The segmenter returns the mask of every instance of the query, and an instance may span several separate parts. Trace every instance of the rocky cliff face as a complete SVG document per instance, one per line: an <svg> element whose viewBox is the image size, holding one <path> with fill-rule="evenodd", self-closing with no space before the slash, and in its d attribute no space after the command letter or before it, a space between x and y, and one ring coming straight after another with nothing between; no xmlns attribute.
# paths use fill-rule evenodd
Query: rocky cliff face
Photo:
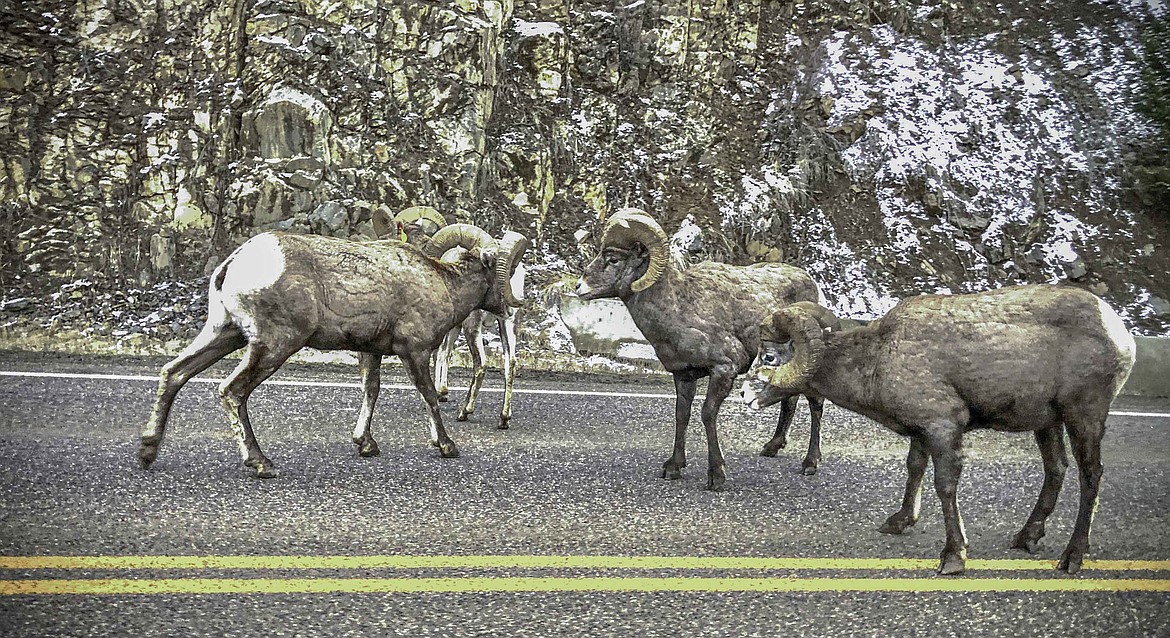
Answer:
<svg viewBox="0 0 1170 638"><path fill-rule="evenodd" d="M534 238L532 280L541 285L579 268L597 223L617 207L641 206L661 219L685 260L784 260L811 270L838 311L856 316L884 312L898 297L942 290L962 292L1017 282L1069 281L1109 298L1140 332L1165 333L1170 325L1170 217L1130 194L1135 156L1164 148L1155 127L1135 110L1142 61L1141 28L1160 9L1138 2L1027 0L969 4L943 0L830 1L566 0L99 0L0 2L4 30L0 38L0 240L6 296L42 293L79 279L138 285L199 277L242 239L266 229L373 237L373 215L422 204L493 231L516 229Z"/></svg>

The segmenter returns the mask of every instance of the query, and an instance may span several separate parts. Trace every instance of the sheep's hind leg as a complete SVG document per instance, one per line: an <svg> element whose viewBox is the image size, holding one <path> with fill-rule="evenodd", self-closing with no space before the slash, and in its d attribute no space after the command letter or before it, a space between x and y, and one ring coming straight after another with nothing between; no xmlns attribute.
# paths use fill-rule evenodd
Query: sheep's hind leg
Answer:
<svg viewBox="0 0 1170 638"><path fill-rule="evenodd" d="M366 353L359 353L359 362L363 387L363 404L352 437L354 444L358 446L358 455L365 458L377 456L381 453L378 445L372 434L371 424L373 411L380 392L380 368L382 356L378 354Z"/></svg>
<svg viewBox="0 0 1170 638"><path fill-rule="evenodd" d="M188 347L162 368L153 408L147 425L141 436L138 457L142 468L148 468L157 458L158 450L163 440L170 411L177 394L188 381L227 354L244 346L246 342L241 333L232 325L213 326L209 324Z"/></svg>
<svg viewBox="0 0 1170 638"><path fill-rule="evenodd" d="M907 473L907 481L901 507L897 512L890 516L878 531L887 534L901 534L905 529L914 525L919 517L921 497L921 491L925 470L929 460L929 455L925 442L918 436L912 436L906 461Z"/></svg>
<svg viewBox="0 0 1170 638"><path fill-rule="evenodd" d="M1066 414L1065 421L1074 458L1078 466L1080 482L1080 498L1077 517L1070 540L1056 568L1072 574L1080 570L1085 555L1089 554L1089 537L1098 499L1101 478L1103 472L1100 453L1100 445L1104 430L1106 413L1098 415L1078 413L1074 416Z"/></svg>
<svg viewBox="0 0 1170 638"><path fill-rule="evenodd" d="M277 476L278 472L273 463L264 455L255 437L248 412L247 401L254 389L271 375L300 347L273 351L259 342L249 344L239 365L219 386L221 401L239 445L244 466L253 468L257 478L272 478Z"/></svg>
<svg viewBox="0 0 1170 638"><path fill-rule="evenodd" d="M675 373L674 378L676 392L675 435L672 454L663 465L662 478L672 480L681 479L681 469L686 466L686 432L690 418L691 409L696 389L696 380Z"/></svg>
<svg viewBox="0 0 1170 638"><path fill-rule="evenodd" d="M459 452L443 426L441 414L438 405L438 396L429 370L430 352L423 356L401 355L402 360L413 383L420 393L428 411L431 439L431 444L439 448L442 458L455 458L459 456Z"/></svg>
<svg viewBox="0 0 1170 638"><path fill-rule="evenodd" d="M779 451L787 446L787 434L793 420L799 396L792 396L781 401L781 411L773 437L764 446L760 454L761 456L770 457L776 457Z"/></svg>
<svg viewBox="0 0 1170 638"><path fill-rule="evenodd" d="M1039 541L1045 534L1045 522L1055 508L1069 462L1064 442L1064 435L1060 425L1035 431L1034 435L1042 456L1044 472L1044 481L1036 505L1024 526L1013 540L1012 547L1025 550L1030 553L1036 553Z"/></svg>

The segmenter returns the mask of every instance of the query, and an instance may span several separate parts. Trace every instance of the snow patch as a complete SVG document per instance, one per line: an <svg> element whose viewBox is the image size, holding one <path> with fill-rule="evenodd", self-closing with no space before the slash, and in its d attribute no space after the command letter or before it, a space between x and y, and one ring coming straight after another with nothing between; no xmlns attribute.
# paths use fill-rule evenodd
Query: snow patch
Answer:
<svg viewBox="0 0 1170 638"><path fill-rule="evenodd" d="M684 263L686 254L701 241L702 229L697 225L693 216L689 214L681 221L679 229L671 236L669 244L669 248L676 263Z"/></svg>
<svg viewBox="0 0 1170 638"><path fill-rule="evenodd" d="M549 21L531 22L517 18L513 20L513 28L520 36L525 37L541 36L553 34L563 34L564 30L558 23Z"/></svg>

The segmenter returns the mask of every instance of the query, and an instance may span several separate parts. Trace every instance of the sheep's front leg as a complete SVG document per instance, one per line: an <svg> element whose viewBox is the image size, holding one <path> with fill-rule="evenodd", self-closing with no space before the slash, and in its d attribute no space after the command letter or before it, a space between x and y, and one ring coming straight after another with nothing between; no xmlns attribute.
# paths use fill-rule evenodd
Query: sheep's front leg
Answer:
<svg viewBox="0 0 1170 638"><path fill-rule="evenodd" d="M457 326L447 333L435 355L434 371L436 391L440 402L447 402L449 393L448 383L450 362L461 328Z"/></svg>
<svg viewBox="0 0 1170 638"><path fill-rule="evenodd" d="M1044 481L1036 504L1025 525L1013 540L1012 547L1035 553L1040 539L1045 535L1045 522L1055 508L1068 465L1068 461L1063 432L1060 425L1035 431L1034 436L1040 450L1044 469Z"/></svg>
<svg viewBox="0 0 1170 638"><path fill-rule="evenodd" d="M761 452L761 456L770 457L775 457L781 449L785 448L787 444L787 434L794 417L799 396L793 396L782 400L781 405L781 411L773 437L766 443Z"/></svg>
<svg viewBox="0 0 1170 638"><path fill-rule="evenodd" d="M686 466L686 432L689 422L691 410L696 389L696 380L676 372L673 376L676 391L675 430L673 453L663 466L662 478L676 480L681 478L681 469Z"/></svg>
<svg viewBox="0 0 1170 638"><path fill-rule="evenodd" d="M927 427L926 440L934 467L935 486L940 502L946 530L946 542L941 555L941 560L938 572L943 575L961 574L964 570L968 544L961 515L957 503L957 490L962 468L962 430L957 424L948 422L936 422Z"/></svg>
<svg viewBox="0 0 1170 638"><path fill-rule="evenodd" d="M719 372L713 371L709 380L707 393L702 408L701 415L707 440L708 454L708 489L712 491L718 491L722 489L726 480L725 462L718 439L717 430L717 422L718 412L722 403L731 391L734 385L735 375L734 371L729 372L725 371Z"/></svg>
<svg viewBox="0 0 1170 638"><path fill-rule="evenodd" d="M428 411L430 426L431 444L439 448L442 458L454 458L459 456L459 452L443 426L441 414L438 404L438 395L429 368L431 352L413 355L405 354L399 355L403 362L413 383L420 393Z"/></svg>
<svg viewBox="0 0 1170 638"><path fill-rule="evenodd" d="M359 353L359 362L363 388L363 402L353 434L352 440L358 447L358 454L362 457L371 457L378 456L380 452L378 445L372 435L371 425L373 411L380 392L380 368L382 356L378 354L366 353Z"/></svg>
<svg viewBox="0 0 1170 638"><path fill-rule="evenodd" d="M806 399L809 405L810 415L810 436L808 449L805 458L802 463L802 474L809 476L816 474L821 458L821 425L823 413L824 399L817 397L806 395Z"/></svg>
<svg viewBox="0 0 1170 638"><path fill-rule="evenodd" d="M911 436L910 447L906 460L907 474L907 482L900 510L890 516L878 531L887 534L901 534L905 529L914 525L919 517L921 497L921 491L925 470L929 460L929 454L924 440L919 436Z"/></svg>

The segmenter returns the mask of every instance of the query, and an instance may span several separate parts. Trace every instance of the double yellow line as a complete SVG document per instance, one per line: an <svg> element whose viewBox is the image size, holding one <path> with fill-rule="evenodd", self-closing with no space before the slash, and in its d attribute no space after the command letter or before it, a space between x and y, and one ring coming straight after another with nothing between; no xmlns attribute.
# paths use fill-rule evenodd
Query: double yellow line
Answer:
<svg viewBox="0 0 1170 638"><path fill-rule="evenodd" d="M1071 578L1049 573L1044 578L966 577L950 578L882 576L874 577L806 577L793 575L761 577L531 576L490 576L343 578L208 578L24 579L0 580L0 595L85 594L89 595L482 592L686 591L691 592L1020 592L1129 591L1170 592L1170 578ZM15 571L46 570L319 570L420 569L673 570L729 570L931 572L937 561L922 559L594 556L473 555L465 556L384 556L0 556L0 570ZM1088 572L1170 572L1170 561L1138 560L1087 560L1083 568ZM1055 561L1019 559L1003 560L971 560L967 562L968 572L1052 571Z"/></svg>

